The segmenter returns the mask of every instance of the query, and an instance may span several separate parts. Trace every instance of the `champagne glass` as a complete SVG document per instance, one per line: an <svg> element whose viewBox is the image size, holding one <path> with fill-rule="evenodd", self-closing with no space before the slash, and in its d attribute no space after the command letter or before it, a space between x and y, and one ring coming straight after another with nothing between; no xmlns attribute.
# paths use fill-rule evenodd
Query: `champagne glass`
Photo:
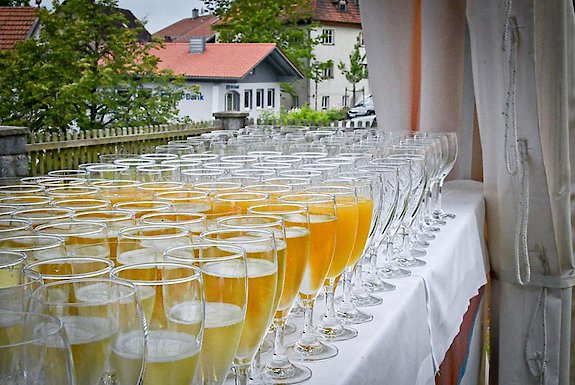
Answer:
<svg viewBox="0 0 575 385"><path fill-rule="evenodd" d="M109 258L114 262L116 262L118 245L118 235L121 228L136 225L134 214L128 211L116 210L102 210L100 211L95 211L77 212L72 217L72 221L85 222L92 222L105 224L107 232L107 241L109 248Z"/></svg>
<svg viewBox="0 0 575 385"><path fill-rule="evenodd" d="M123 179L127 175L129 175L130 166L112 164L104 163L100 163L102 164L97 164L86 167L87 175L87 179L90 183L95 180L119 180Z"/></svg>
<svg viewBox="0 0 575 385"><path fill-rule="evenodd" d="M334 346L320 341L314 331L313 320L313 306L316 298L328 274L335 252L337 221L335 199L333 195L305 193L285 195L279 198L282 203L303 205L308 207L310 227L310 252L305 274L299 292L304 308L304 329L301 337L289 350L290 358L299 361L313 361L330 358L338 354L338 349Z"/></svg>
<svg viewBox="0 0 575 385"><path fill-rule="evenodd" d="M136 384L143 379L146 344L146 326L141 305L138 299L136 289L132 284L108 279L71 279L52 282L36 289L31 295L30 308L38 312L55 316L62 322L70 343L75 374L78 384L87 385L112 384Z"/></svg>
<svg viewBox="0 0 575 385"><path fill-rule="evenodd" d="M111 207L110 201L101 199L66 199L53 202L53 206L72 210L76 213L86 211L105 210L109 210Z"/></svg>
<svg viewBox="0 0 575 385"><path fill-rule="evenodd" d="M153 160L155 163L160 164L164 161L169 160L175 160L179 158L179 156L175 154L163 153L151 153L149 154L144 154L140 155L140 158L148 160Z"/></svg>
<svg viewBox="0 0 575 385"><path fill-rule="evenodd" d="M47 385L75 385L76 383L70 345L62 323L59 319L48 315L22 312L0 312L0 364L0 383L10 385L40 384Z"/></svg>
<svg viewBox="0 0 575 385"><path fill-rule="evenodd" d="M252 192L257 192L261 193L268 194L269 200L273 202L278 202L279 196L284 195L292 191L291 186L284 184L265 184L257 184L246 186L242 188L243 191Z"/></svg>
<svg viewBox="0 0 575 385"><path fill-rule="evenodd" d="M235 192L231 193L220 193L215 195L214 201L219 202L230 203L240 207L242 214L246 214L249 206L265 203L267 203L269 199L269 195L265 193L255 192Z"/></svg>
<svg viewBox="0 0 575 385"><path fill-rule="evenodd" d="M53 177L69 177L82 178L86 178L87 174L87 170L54 170L48 172L48 176Z"/></svg>
<svg viewBox="0 0 575 385"><path fill-rule="evenodd" d="M52 198L44 196L30 196L18 195L16 196L0 197L0 205L12 206L19 209L30 208L34 208L49 207L52 201Z"/></svg>
<svg viewBox="0 0 575 385"><path fill-rule="evenodd" d="M307 207L303 205L277 203L271 204L251 206L247 211L252 214L269 215L277 216L282 218L285 231L286 246L285 265L285 275L282 292L274 318L275 333L273 358L267 365L264 373L266 382L287 384L303 382L311 377L311 370L305 366L295 365L289 360L284 343L284 336L287 319L293 306L303 279L309 259L310 245L309 215Z"/></svg>
<svg viewBox="0 0 575 385"><path fill-rule="evenodd" d="M41 274L44 283L48 283L58 281L74 279L91 278L109 278L114 265L112 261L108 259L91 257L65 257L33 262L24 266L28 269L36 271Z"/></svg>
<svg viewBox="0 0 575 385"><path fill-rule="evenodd" d="M143 215L153 213L164 212L169 211L173 209L173 205L169 202L165 201L147 200L134 200L136 201L123 202L119 202L113 205L114 210L119 210L132 212L137 220L143 216Z"/></svg>
<svg viewBox="0 0 575 385"><path fill-rule="evenodd" d="M280 185L285 185L290 187L294 191L300 191L310 186L313 180L309 178L305 178L287 177L281 176L279 177L263 179L265 184ZM321 176L321 173L317 174Z"/></svg>
<svg viewBox="0 0 575 385"><path fill-rule="evenodd" d="M149 165L153 165L157 163L153 160L149 159L135 158L126 158L124 159L118 159L113 161L114 164L122 166L127 166L128 170L123 173L125 178L128 178L134 180L138 180L137 171L137 167L142 166Z"/></svg>
<svg viewBox="0 0 575 385"><path fill-rule="evenodd" d="M192 185L201 182L205 182L216 181L226 173L223 169L199 168L194 168L192 169L181 170L182 180L183 181ZM200 155L198 154L192 154L195 155Z"/></svg>
<svg viewBox="0 0 575 385"><path fill-rule="evenodd" d="M63 187L75 187L82 186L87 184L87 180L85 178L67 177L49 177L47 178L38 179L37 183L42 186L46 189L50 188Z"/></svg>
<svg viewBox="0 0 575 385"><path fill-rule="evenodd" d="M225 162L205 162L204 164L203 162L203 167L207 169L211 169L220 170L224 171L223 175L231 175L232 170L237 170L242 168L242 165L240 164Z"/></svg>
<svg viewBox="0 0 575 385"><path fill-rule="evenodd" d="M94 222L77 222L69 221L43 225L36 227L35 232L42 235L51 235L61 237L64 241L67 255L71 256L88 256L106 258L110 258L110 250L107 238L106 224Z"/></svg>
<svg viewBox="0 0 575 385"><path fill-rule="evenodd" d="M0 205L0 219L4 219L9 218L13 215L12 214L18 209L12 206Z"/></svg>
<svg viewBox="0 0 575 385"><path fill-rule="evenodd" d="M160 262L164 260L163 252L167 249L172 247L191 244L191 235L188 227L172 224L158 224L154 225L147 225L127 227L120 230L118 238L118 246L117 265L127 265L151 262Z"/></svg>
<svg viewBox="0 0 575 385"><path fill-rule="evenodd" d="M155 194L163 192L175 191L179 191L184 189L185 184L181 182L171 181L161 181L157 182L149 182L141 183L138 187L139 191L141 192L146 199L154 199Z"/></svg>
<svg viewBox="0 0 575 385"><path fill-rule="evenodd" d="M31 184L21 184L17 185L12 185L0 186L0 196L12 196L23 195L27 196L40 194L44 194L44 187L39 185Z"/></svg>
<svg viewBox="0 0 575 385"><path fill-rule="evenodd" d="M136 167L136 176L138 181L145 182L160 182L175 181L177 176L179 175L177 166L174 166L162 164L154 164L152 165L144 165ZM154 155L160 155L159 153ZM167 153L162 155L168 155Z"/></svg>
<svg viewBox="0 0 575 385"><path fill-rule="evenodd" d="M441 196L444 182L447 177L454 166L457 159L458 149L458 140L455 132L443 133L447 142L446 155L441 164L440 174L440 178L438 183L435 208L433 215L435 219L455 218L455 214L447 214L442 209L442 200Z"/></svg>
<svg viewBox="0 0 575 385"><path fill-rule="evenodd" d="M31 293L37 288L43 285L42 277L38 272L30 270L22 266L8 266L0 270L2 277L2 281L0 281L0 314L7 312L21 312L26 311Z"/></svg>
<svg viewBox="0 0 575 385"><path fill-rule="evenodd" d="M358 334L357 330L345 326L336 318L334 298L337 281L345 270L352 253L357 235L358 227L358 202L356 189L349 185L325 185L321 186L311 187L305 191L312 193L327 194L335 197L337 221L336 224L336 240L334 255L324 283L324 289L326 301L326 311L321 322L316 329L320 335L326 339L333 341L341 341L350 339L356 337ZM344 292L349 289L349 284L348 280L344 280Z"/></svg>
<svg viewBox="0 0 575 385"><path fill-rule="evenodd" d="M241 184L236 182L220 181L215 182L206 182L198 183L193 186L195 190L206 192L209 196L213 198L217 193L234 192L241 190Z"/></svg>
<svg viewBox="0 0 575 385"><path fill-rule="evenodd" d="M225 380L239 345L246 310L247 298L247 269L244 249L231 245L226 245L224 249L217 244L207 243L202 243L193 245L176 247L165 251L166 260L193 265L201 268L204 285L205 309L205 319L200 365L201 383L208 385L221 385Z"/></svg>
<svg viewBox="0 0 575 385"><path fill-rule="evenodd" d="M220 218L235 215L241 214L241 207L233 203L227 202L222 202L216 201L213 202L209 211L202 213L206 215L206 224L208 229L217 229L217 219Z"/></svg>
<svg viewBox="0 0 575 385"><path fill-rule="evenodd" d="M64 243L64 239L60 237L51 235L21 235L4 238L0 238L0 249L5 249L13 251L22 252L27 256L29 262L67 256L66 254Z"/></svg>
<svg viewBox="0 0 575 385"><path fill-rule="evenodd" d="M46 189L45 194L50 197L55 201L71 199L94 199L99 198L99 193L100 189L95 186L71 186L67 187L54 187Z"/></svg>
<svg viewBox="0 0 575 385"><path fill-rule="evenodd" d="M173 191L157 193L155 195L156 200L170 202L173 206L175 211L182 211L203 213L211 209L211 205L208 193L200 191L190 190L181 190L179 191Z"/></svg>
<svg viewBox="0 0 575 385"><path fill-rule="evenodd" d="M132 201L139 198L139 189L138 191L139 182L130 180L100 180L96 181L92 181L92 185L98 187L100 190L100 195L102 199L109 200L111 205L113 206L117 203L121 202Z"/></svg>
<svg viewBox="0 0 575 385"><path fill-rule="evenodd" d="M179 211L181 212L152 213L144 215L140 218L140 222L145 225L170 224L175 224L188 227L194 241L201 233L207 230L206 215L200 213Z"/></svg>
<svg viewBox="0 0 575 385"><path fill-rule="evenodd" d="M186 160L194 160L202 162L200 163L208 162L212 162L217 161L218 157L220 156L216 154L204 153L197 153L195 154L189 154L183 155L182 154L181 159Z"/></svg>
<svg viewBox="0 0 575 385"><path fill-rule="evenodd" d="M223 249L229 244L243 247L246 251L248 282L248 301L244 324L238 350L234 359L234 368L236 376L236 384L246 385L248 381L248 369L270 325L275 310L274 305L277 287L278 268L275 239L272 232L265 230L245 230L228 229L224 230L210 230L200 236L207 242L220 243Z"/></svg>
<svg viewBox="0 0 575 385"><path fill-rule="evenodd" d="M25 235L32 235L32 225L29 221L21 219L16 219L4 218L0 217L0 239L14 236Z"/></svg>
<svg viewBox="0 0 575 385"><path fill-rule="evenodd" d="M146 374L143 385L176 385L193 383L197 368L200 354L204 324L204 302L201 270L191 265L172 262L153 262L116 267L112 272L113 277L133 283L137 288L144 309L148 343L146 366ZM123 354L117 354L120 360L130 363L131 349L130 340L125 340Z"/></svg>
<svg viewBox="0 0 575 385"><path fill-rule="evenodd" d="M10 274L11 270L15 268L20 268L24 266L28 257L23 252L6 250L0 250L0 280L4 285L8 281Z"/></svg>
<svg viewBox="0 0 575 385"><path fill-rule="evenodd" d="M254 169L258 169L271 170L277 173L281 172L283 170L289 170L293 167L291 163L274 162L266 161L264 162L253 163L251 166Z"/></svg>
<svg viewBox="0 0 575 385"><path fill-rule="evenodd" d="M13 218L27 220L32 223L32 225L34 228L40 225L62 221L66 221L70 219L73 213L73 211L69 209L62 208L48 207L41 207L43 208L24 209L20 209L15 211L12 215Z"/></svg>

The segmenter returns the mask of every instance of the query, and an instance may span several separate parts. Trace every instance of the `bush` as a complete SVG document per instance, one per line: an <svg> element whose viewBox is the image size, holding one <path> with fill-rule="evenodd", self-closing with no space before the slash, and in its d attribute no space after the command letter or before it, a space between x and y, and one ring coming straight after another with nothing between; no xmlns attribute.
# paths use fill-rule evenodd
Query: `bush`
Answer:
<svg viewBox="0 0 575 385"><path fill-rule="evenodd" d="M332 122L346 119L346 115L345 110L339 110L335 109L327 110L320 110L318 111L311 109L308 105L300 108L294 108L288 111L282 110L278 116L272 113L266 113L261 116L262 120L271 120L278 119L282 121L298 121L319 122L329 123Z"/></svg>

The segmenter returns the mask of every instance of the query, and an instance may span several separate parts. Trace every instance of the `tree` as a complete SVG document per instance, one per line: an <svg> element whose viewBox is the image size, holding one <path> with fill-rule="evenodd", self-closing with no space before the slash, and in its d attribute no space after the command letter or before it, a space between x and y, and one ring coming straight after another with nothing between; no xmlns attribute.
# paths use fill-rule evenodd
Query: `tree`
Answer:
<svg viewBox="0 0 575 385"><path fill-rule="evenodd" d="M314 25L312 21L314 0L253 0L249 1L223 0L205 0L204 2L208 9L220 18L221 22L216 24L215 28L219 34L218 39L222 42L276 43L288 57L305 71L309 62L314 59L313 48L319 43L319 39L311 37L311 30Z"/></svg>
<svg viewBox="0 0 575 385"><path fill-rule="evenodd" d="M172 83L173 77L169 72L157 70L158 58L149 53L161 43L140 44L137 40L138 29L126 28L127 21L124 15L117 10L117 0L67 0L60 3L54 0L52 10L38 9L38 16L42 26L39 38L16 43L14 49L0 52L0 124L29 126L32 130L44 129L48 130L73 128L88 129L165 123L176 117L181 91Z"/></svg>
<svg viewBox="0 0 575 385"><path fill-rule="evenodd" d="M29 1L25 0L0 0L0 6L15 7L23 6L27 6L29 5Z"/></svg>
<svg viewBox="0 0 575 385"><path fill-rule="evenodd" d="M338 68L340 71L352 85L352 92L353 92L351 105L354 106L356 103L355 99L356 89L356 84L362 80L368 78L368 72L366 62L366 53L362 54L360 49L362 45L362 38L361 34L358 34L354 48L349 57L349 69L344 62L339 61Z"/></svg>
<svg viewBox="0 0 575 385"><path fill-rule="evenodd" d="M308 77L314 82L315 89L314 90L314 108L317 112L318 108L318 84L321 82L330 78L329 76L326 76L326 70L332 68L333 64L333 60L329 60L324 62L315 61L311 67L310 65L311 70Z"/></svg>

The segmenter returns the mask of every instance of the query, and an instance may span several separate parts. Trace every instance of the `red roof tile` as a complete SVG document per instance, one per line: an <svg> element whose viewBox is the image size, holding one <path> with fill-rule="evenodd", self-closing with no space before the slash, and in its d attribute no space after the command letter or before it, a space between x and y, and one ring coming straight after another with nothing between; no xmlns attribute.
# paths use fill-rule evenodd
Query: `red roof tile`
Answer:
<svg viewBox="0 0 575 385"><path fill-rule="evenodd" d="M234 78L241 79L253 68L270 54L277 46L273 43L207 43L204 53L189 53L189 43L166 43L164 48L153 50L152 54L160 58L159 69L171 69L175 74L190 77L221 78Z"/></svg>
<svg viewBox="0 0 575 385"><path fill-rule="evenodd" d="M36 12L36 8L28 7L0 7L0 50L11 49L16 42L27 39L30 35L37 22Z"/></svg>
<svg viewBox="0 0 575 385"><path fill-rule="evenodd" d="M358 1L348 0L346 2L346 11L339 11L339 0L315 0L314 20L321 22L341 23L350 24L356 24L361 25L361 21Z"/></svg>
<svg viewBox="0 0 575 385"><path fill-rule="evenodd" d="M168 26L153 34L154 37L162 39L162 40L169 36L171 42L178 43L187 43L192 36L197 37L202 37L206 38L214 36L216 32L212 29L212 25L218 18L214 15L205 15L203 16L199 16L195 18L189 18L183 19L169 26Z"/></svg>

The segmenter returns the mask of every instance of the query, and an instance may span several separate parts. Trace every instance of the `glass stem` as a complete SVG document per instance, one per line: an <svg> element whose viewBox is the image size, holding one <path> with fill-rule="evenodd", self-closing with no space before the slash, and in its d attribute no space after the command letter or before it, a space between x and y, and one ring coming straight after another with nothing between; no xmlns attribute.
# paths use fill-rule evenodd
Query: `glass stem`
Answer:
<svg viewBox="0 0 575 385"><path fill-rule="evenodd" d="M348 313L354 311L355 307L352 300L352 276L354 269L346 268L343 274L343 298L340 307L340 311Z"/></svg>
<svg viewBox="0 0 575 385"><path fill-rule="evenodd" d="M239 365L234 365L235 379L235 384L238 385L248 385L249 379L249 365L241 365L237 364Z"/></svg>
<svg viewBox="0 0 575 385"><path fill-rule="evenodd" d="M274 349L272 361L266 366L273 368L284 368L289 367L290 363L287 357L284 342L284 334L286 319L284 318L274 319L275 330L274 333Z"/></svg>
<svg viewBox="0 0 575 385"><path fill-rule="evenodd" d="M301 345L310 346L315 344L318 342L317 337L314 331L313 322L313 310L314 300L302 300L304 309L304 328L300 342Z"/></svg>
<svg viewBox="0 0 575 385"><path fill-rule="evenodd" d="M330 327L338 323L335 314L334 294L335 290L335 279L328 279L328 283L324 287L325 294L326 300L326 308L324 316L322 323L322 326L326 327Z"/></svg>
<svg viewBox="0 0 575 385"><path fill-rule="evenodd" d="M369 259L369 275L372 277L377 277L377 265L378 259L377 250L370 246L369 251L370 256ZM382 239L383 241L383 236Z"/></svg>
<svg viewBox="0 0 575 385"><path fill-rule="evenodd" d="M443 213L442 206L442 193L443 185L445 178L446 177L442 176L437 184L436 204L434 212L437 216L442 214Z"/></svg>

